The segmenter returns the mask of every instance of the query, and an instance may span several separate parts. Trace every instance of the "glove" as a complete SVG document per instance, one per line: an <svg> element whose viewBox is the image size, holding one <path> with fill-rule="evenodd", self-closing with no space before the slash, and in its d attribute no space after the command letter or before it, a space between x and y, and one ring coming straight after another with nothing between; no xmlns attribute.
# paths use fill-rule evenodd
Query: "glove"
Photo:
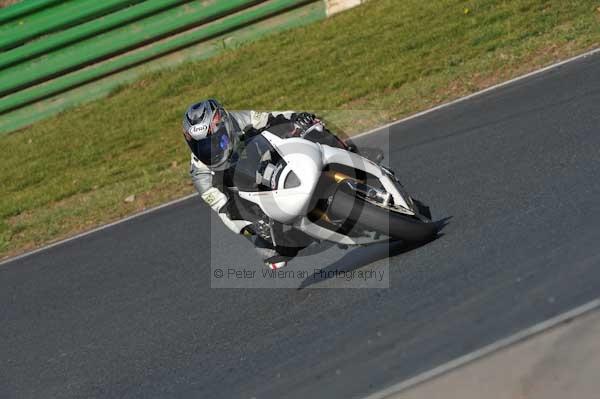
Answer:
<svg viewBox="0 0 600 399"><path fill-rule="evenodd" d="M302 130L306 130L312 126L316 123L320 122L320 120L316 118L314 114L306 112L302 112L297 114L294 121L296 125L302 129Z"/></svg>
<svg viewBox="0 0 600 399"><path fill-rule="evenodd" d="M255 128L251 125L247 125L243 130L243 134L240 137L241 140L249 139L259 134L260 132L259 130Z"/></svg>

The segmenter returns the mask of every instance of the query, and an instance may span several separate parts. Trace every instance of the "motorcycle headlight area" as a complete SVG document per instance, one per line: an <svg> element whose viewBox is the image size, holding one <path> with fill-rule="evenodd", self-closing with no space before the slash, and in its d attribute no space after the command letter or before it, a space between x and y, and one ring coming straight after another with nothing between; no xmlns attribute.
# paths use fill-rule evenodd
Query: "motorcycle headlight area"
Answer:
<svg viewBox="0 0 600 399"><path fill-rule="evenodd" d="M381 168L395 183L396 188L403 198L409 207L409 211L416 212L415 205L413 200L398 179L392 170L388 169L387 167L381 166Z"/></svg>

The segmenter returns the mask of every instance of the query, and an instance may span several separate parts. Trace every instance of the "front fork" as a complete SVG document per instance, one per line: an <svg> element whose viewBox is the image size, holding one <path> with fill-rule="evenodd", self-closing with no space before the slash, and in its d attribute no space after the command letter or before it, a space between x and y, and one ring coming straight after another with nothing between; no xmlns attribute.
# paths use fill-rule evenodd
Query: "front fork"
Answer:
<svg viewBox="0 0 600 399"><path fill-rule="evenodd" d="M388 191L370 186L363 179L359 179L337 171L328 171L323 174L338 185L343 184L347 184L359 196L368 201L373 202L384 208L388 208L394 206L393 197ZM410 207L410 210L398 205L397 210L410 216L415 215L415 205L410 195L406 192L401 184L390 169L380 166L396 184L396 188Z"/></svg>
<svg viewBox="0 0 600 399"><path fill-rule="evenodd" d="M385 206L389 205L391 198L391 194L367 185L363 179L359 179L338 171L328 171L323 173L324 177L336 185L336 187L346 183L357 195L369 200L379 202ZM317 206L308 215L315 219L324 221L328 223L333 223L325 210ZM331 195L327 204L329 207L329 201L334 197ZM337 191L337 187L333 192Z"/></svg>

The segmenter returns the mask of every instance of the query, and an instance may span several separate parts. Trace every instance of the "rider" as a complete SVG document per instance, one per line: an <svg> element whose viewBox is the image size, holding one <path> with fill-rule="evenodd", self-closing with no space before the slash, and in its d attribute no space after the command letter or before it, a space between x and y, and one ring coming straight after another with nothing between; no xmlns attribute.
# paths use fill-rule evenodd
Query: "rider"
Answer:
<svg viewBox="0 0 600 399"><path fill-rule="evenodd" d="M273 244L255 234L256 227L252 222L241 220L231 210L228 194L223 181L223 175L231 166L231 159L234 155L238 144L247 135L254 135L277 124L292 122L303 131L320 121L313 114L305 112L286 112L226 111L219 102L213 99L209 99L191 105L183 116L183 134L191 150L191 161L190 174L195 187L201 197L218 215L226 226L235 233L254 237L254 244L266 265L272 269L277 269L287 265L287 261L297 253L299 249L291 252L279 253ZM346 144L337 138L334 140L351 151L356 151L356 147L350 143Z"/></svg>

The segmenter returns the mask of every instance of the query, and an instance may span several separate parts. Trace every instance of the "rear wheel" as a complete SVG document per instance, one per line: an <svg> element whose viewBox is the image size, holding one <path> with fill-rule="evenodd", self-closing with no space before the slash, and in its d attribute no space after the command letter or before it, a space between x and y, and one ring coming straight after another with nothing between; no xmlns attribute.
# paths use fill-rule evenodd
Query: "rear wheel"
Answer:
<svg viewBox="0 0 600 399"><path fill-rule="evenodd" d="M432 239L437 233L438 229L435 223L421 220L416 217L403 214L393 210L392 208L384 208L372 202L357 196L353 190L346 185L342 184L335 194L328 210L330 217L337 219L349 220L367 228L397 239L407 242L415 243L422 242Z"/></svg>

